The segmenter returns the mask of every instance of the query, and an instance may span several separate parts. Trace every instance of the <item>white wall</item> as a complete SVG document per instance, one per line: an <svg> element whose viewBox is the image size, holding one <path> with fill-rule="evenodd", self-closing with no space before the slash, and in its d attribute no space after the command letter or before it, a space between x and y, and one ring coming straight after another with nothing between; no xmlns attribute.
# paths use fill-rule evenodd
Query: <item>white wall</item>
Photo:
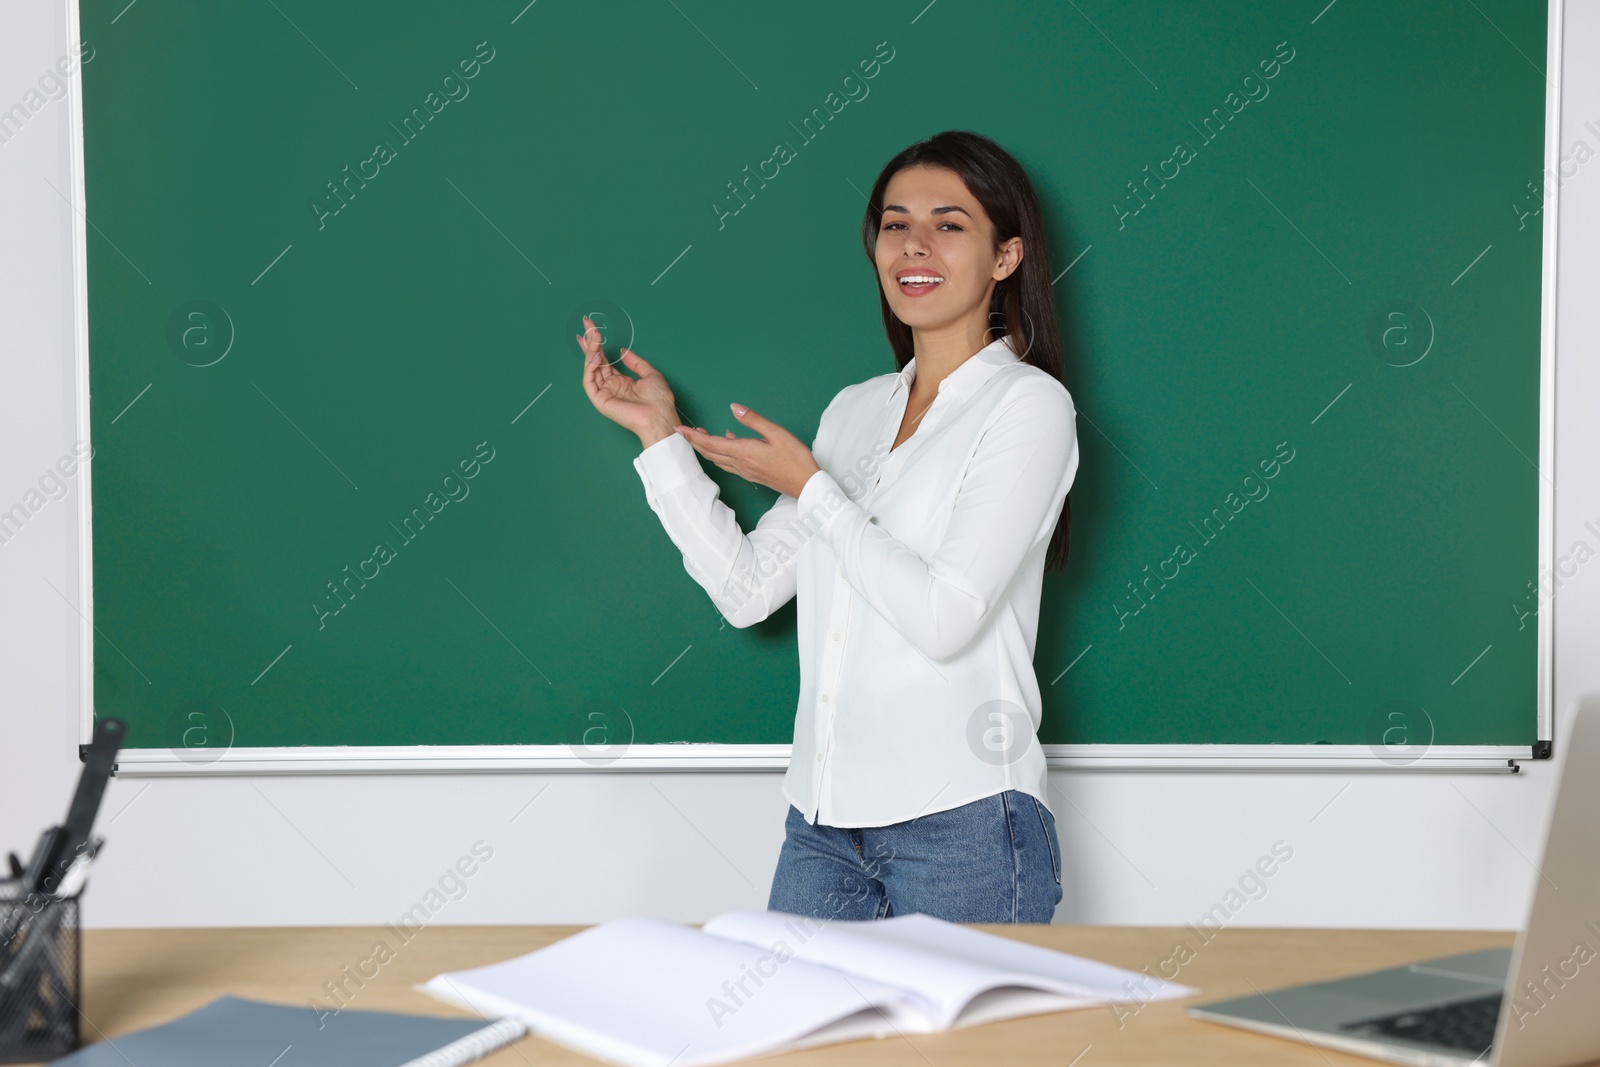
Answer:
<svg viewBox="0 0 1600 1067"><path fill-rule="evenodd" d="M435 920L446 923L591 922L639 911L693 923L732 907L764 907L786 811L778 774L594 773L112 781L98 828L109 840L85 907L92 926L343 924L389 922L420 898L480 838L495 853ZM1279 838L1294 848L1293 858L1234 919L1240 924L1382 927L1510 928L1522 921L1543 831L1553 768L1535 763L1518 775L1121 773L1055 773L1052 798L1064 850L1066 895L1056 919L1063 922L1179 924L1199 918ZM9 507L74 443L69 209L48 183L68 191L68 110L65 102L47 104L0 152L0 506ZM76 505L71 497L42 510L0 554L0 847L27 850L40 828L61 818L77 773ZM1588 167L1562 189L1555 543L1570 546L1599 505L1600 376L1590 355L1600 340L1600 259L1591 243L1600 206L1600 169ZM1600 687L1600 577L1585 567L1544 610L1556 611L1558 738L1576 695ZM0 109L15 103L68 48L61 0L8 0L0 9ZM1567 13L1563 147L1600 141L1582 123L1600 120L1600 69L1581 61L1600 47L1600 6L1576 2Z"/></svg>

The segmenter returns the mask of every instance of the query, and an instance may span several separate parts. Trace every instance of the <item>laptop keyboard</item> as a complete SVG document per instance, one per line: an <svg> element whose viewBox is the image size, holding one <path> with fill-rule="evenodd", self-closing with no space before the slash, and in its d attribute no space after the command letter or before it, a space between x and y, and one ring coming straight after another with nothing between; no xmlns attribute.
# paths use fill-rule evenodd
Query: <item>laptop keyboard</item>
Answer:
<svg viewBox="0 0 1600 1067"><path fill-rule="evenodd" d="M1340 1025L1340 1029L1366 1036L1385 1036L1481 1054L1489 1049L1494 1037L1503 995L1496 993L1484 997L1460 1001L1428 1009L1404 1012Z"/></svg>

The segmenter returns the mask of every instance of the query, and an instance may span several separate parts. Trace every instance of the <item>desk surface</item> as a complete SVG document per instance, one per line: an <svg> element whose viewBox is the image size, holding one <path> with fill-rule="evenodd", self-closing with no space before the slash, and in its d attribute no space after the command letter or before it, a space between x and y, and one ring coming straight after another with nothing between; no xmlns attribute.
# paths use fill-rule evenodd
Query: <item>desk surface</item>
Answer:
<svg viewBox="0 0 1600 1067"><path fill-rule="evenodd" d="M786 1054L783 1063L939 1066L962 1064L1072 1065L1086 1049L1083 1065L1171 1063L1338 1067L1378 1062L1190 1019L1183 1013L1188 1004L1470 950L1513 943L1511 932L1223 929L1203 944L1192 929L1117 927L991 925L978 928L1136 970L1146 966L1202 991L1197 999L1149 1004L1120 1022L1109 1009L1096 1008L1018 1019L942 1034L849 1043ZM411 988L440 972L488 964L536 949L585 928L581 926L425 928L402 946L394 933L384 928L283 928L182 930L91 930L84 935L84 1040L95 1041L168 1020L225 993L296 1005L328 998L322 983L337 981L373 955L375 943L382 940L395 952L374 978L354 990L349 1008L461 1014ZM530 1064L591 1065L597 1061L531 1036L480 1061L488 1067L526 1067ZM1174 975L1169 960L1182 940L1194 955Z"/></svg>

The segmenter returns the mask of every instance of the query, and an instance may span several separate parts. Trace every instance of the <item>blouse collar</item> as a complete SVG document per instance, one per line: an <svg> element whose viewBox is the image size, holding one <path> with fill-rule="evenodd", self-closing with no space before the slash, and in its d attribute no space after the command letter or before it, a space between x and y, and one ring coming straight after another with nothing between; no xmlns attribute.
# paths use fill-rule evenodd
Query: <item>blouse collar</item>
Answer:
<svg viewBox="0 0 1600 1067"><path fill-rule="evenodd" d="M969 398L1001 368L1009 364L1020 362L1021 358L1012 346L1010 336L1003 336L972 355L940 382L939 391L952 390L963 400ZM900 372L885 402L885 407L892 401L902 387L910 389L916 377L916 361L913 357Z"/></svg>

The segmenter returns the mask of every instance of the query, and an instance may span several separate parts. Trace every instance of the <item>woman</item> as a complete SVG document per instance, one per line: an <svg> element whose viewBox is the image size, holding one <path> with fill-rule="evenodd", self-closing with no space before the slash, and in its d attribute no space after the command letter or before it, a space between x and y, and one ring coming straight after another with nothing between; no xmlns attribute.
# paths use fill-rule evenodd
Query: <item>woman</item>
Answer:
<svg viewBox="0 0 1600 1067"><path fill-rule="evenodd" d="M635 460L649 503L683 554L685 567L735 627L752 626L796 595L801 681L792 755L783 788L791 803L768 909L821 917L864 920L918 911L956 922L1049 922L1062 895L1059 843L1046 795L1046 764L1036 737L1042 701L1032 665L1043 570L1066 563L1069 491L1078 466L1074 405L1063 383L1041 212L1023 168L994 141L952 130L909 146L886 165L873 187L863 225L863 241L879 282L883 321L900 370L845 387L824 410L812 448L773 422L735 402L733 416L759 437L716 436L679 424L672 392L655 367L625 348L621 358L637 380L608 365L598 330L586 318L584 387L599 412L638 435L644 450ZM695 455L781 494L747 536Z"/></svg>

